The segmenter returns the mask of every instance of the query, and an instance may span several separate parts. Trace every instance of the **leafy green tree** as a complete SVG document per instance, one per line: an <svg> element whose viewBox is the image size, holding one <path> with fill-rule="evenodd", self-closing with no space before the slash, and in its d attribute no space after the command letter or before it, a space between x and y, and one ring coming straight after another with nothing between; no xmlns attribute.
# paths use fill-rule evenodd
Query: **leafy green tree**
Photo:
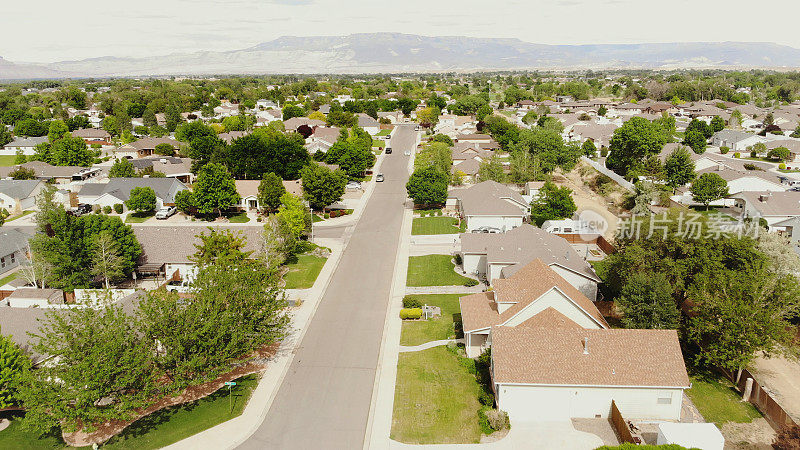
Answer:
<svg viewBox="0 0 800 450"><path fill-rule="evenodd" d="M715 116L711 121L710 125L711 129L713 132L717 132L722 131L725 127L725 122L723 118L719 116Z"/></svg>
<svg viewBox="0 0 800 450"><path fill-rule="evenodd" d="M483 104L477 109L476 113L476 117L479 121L483 121L486 117L494 113L491 107L487 104Z"/></svg>
<svg viewBox="0 0 800 450"><path fill-rule="evenodd" d="M623 124L623 126L615 130L610 143L610 150L606 164L610 168L623 176L627 176L640 166L647 157L659 154L665 143L663 130L658 126L643 118L633 117Z"/></svg>
<svg viewBox="0 0 800 450"><path fill-rule="evenodd" d="M398 106L405 116L409 116L413 110L417 107L418 103L417 101L407 97L403 97L397 101Z"/></svg>
<svg viewBox="0 0 800 450"><path fill-rule="evenodd" d="M30 368L31 364L30 360L20 347L15 344L10 336L5 336L0 333L0 408L8 408L18 404L17 393L17 388L21 378Z"/></svg>
<svg viewBox="0 0 800 450"><path fill-rule="evenodd" d="M119 247L111 234L107 232L103 232L94 237L91 274L102 279L104 283L105 289L110 289L110 282L124 278L124 268L125 262L119 251Z"/></svg>
<svg viewBox="0 0 800 450"><path fill-rule="evenodd" d="M157 120L154 109L149 104L142 113L142 117L143 125L149 128L152 128L158 125Z"/></svg>
<svg viewBox="0 0 800 450"><path fill-rule="evenodd" d="M695 178L695 164L685 147L681 147L674 150L665 160L664 167L667 185L673 188L673 190L690 182Z"/></svg>
<svg viewBox="0 0 800 450"><path fill-rule="evenodd" d="M247 244L246 239L243 235L224 229L219 229L212 227L208 227L209 233L204 232L196 236L201 240L201 244L195 244L196 253L190 257L190 260L201 266L205 266L221 262L229 263L233 261L241 261L250 257L253 252L243 250Z"/></svg>
<svg viewBox="0 0 800 450"><path fill-rule="evenodd" d="M110 305L100 308L75 308L49 311L36 336L34 348L38 354L59 356L53 364L43 364L36 370L29 371L22 381L18 394L26 408L26 424L39 430L48 431L59 424L66 432L81 428L85 431L93 431L96 425L111 420L129 420L134 417L134 409L146 406L155 392L156 373L152 370L152 360L155 350L135 329L135 321L124 313L119 306Z"/></svg>
<svg viewBox="0 0 800 450"><path fill-rule="evenodd" d="M530 130L522 130L519 134L519 141L512 146L512 153L517 150L527 152L531 154L534 162L537 167L536 172L549 173L561 164L563 164L568 167L575 164L580 155L567 150L563 140L560 134L554 131L541 128L535 128Z"/></svg>
<svg viewBox="0 0 800 450"><path fill-rule="evenodd" d="M586 139L581 146L582 153L586 156L591 158L597 155L597 149L593 141L589 139Z"/></svg>
<svg viewBox="0 0 800 450"><path fill-rule="evenodd" d="M409 197L418 205L437 205L445 203L447 198L449 175L432 166L415 169L408 181L406 186Z"/></svg>
<svg viewBox="0 0 800 450"><path fill-rule="evenodd" d="M209 214L216 211L221 216L223 210L230 208L239 202L241 198L236 189L234 180L225 166L215 163L208 163L199 172L194 187L194 204L200 214Z"/></svg>
<svg viewBox="0 0 800 450"><path fill-rule="evenodd" d="M260 205L266 210L273 211L277 209L280 205L280 198L286 191L281 178L272 172L265 174L258 187L258 194L257 198Z"/></svg>
<svg viewBox="0 0 800 450"><path fill-rule="evenodd" d="M534 111L528 111L523 117L522 119L523 123L527 124L528 125L533 125L537 123L538 118L538 114Z"/></svg>
<svg viewBox="0 0 800 450"><path fill-rule="evenodd" d="M449 136L439 133L437 133L431 138L430 142L439 142L447 144L450 147L454 146L454 142Z"/></svg>
<svg viewBox="0 0 800 450"><path fill-rule="evenodd" d="M302 107L292 104L288 104L283 107L282 112L284 121L296 117L304 117L306 113Z"/></svg>
<svg viewBox="0 0 800 450"><path fill-rule="evenodd" d="M183 121L183 119L180 113L180 109L175 105L168 105L165 111L165 122L166 129L170 132L174 132L177 128Z"/></svg>
<svg viewBox="0 0 800 450"><path fill-rule="evenodd" d="M136 172L135 168L129 159L125 158L117 159L110 169L109 172L109 177L114 178L127 178L136 177Z"/></svg>
<svg viewBox="0 0 800 450"><path fill-rule="evenodd" d="M600 105L597 112L598 116L605 116L606 112L607 114L607 109L604 105Z"/></svg>
<svg viewBox="0 0 800 450"><path fill-rule="evenodd" d="M692 119L687 127L685 131L687 133L691 131L696 131L700 133L705 139L709 139L713 136L714 132L713 128L709 124L702 120L696 119Z"/></svg>
<svg viewBox="0 0 800 450"><path fill-rule="evenodd" d="M151 187L134 187L130 192L129 199L124 202L128 209L141 213L153 211L157 207L156 199L156 195L154 191Z"/></svg>
<svg viewBox="0 0 800 450"><path fill-rule="evenodd" d="M192 213L195 209L194 202L194 197L193 192L187 189L188 190L181 190L175 194L175 200L176 208L183 213L188 215Z"/></svg>
<svg viewBox="0 0 800 450"><path fill-rule="evenodd" d="M152 345L149 354L153 355L154 372L161 374L172 383L164 389L177 394L185 387L213 380L217 376L230 370L232 365L246 363L255 357L255 351L280 342L286 335L289 325L289 318L286 313L286 302L278 285L279 280L278 271L259 259L230 259L222 257L212 264L202 265L192 283L193 301L185 301L176 294L161 290L150 291L141 301L137 315L144 339Z"/></svg>
<svg viewBox="0 0 800 450"><path fill-rule="evenodd" d="M16 165L23 164L27 162L27 157L23 152L22 150L17 150L15 157L14 164Z"/></svg>
<svg viewBox="0 0 800 450"><path fill-rule="evenodd" d="M696 154L701 154L705 151L707 144L706 138L700 131L696 130L687 130L684 136L683 144L688 145Z"/></svg>
<svg viewBox="0 0 800 450"><path fill-rule="evenodd" d="M772 353L791 339L787 320L797 314L798 287L796 277L789 275L780 275L772 272L763 264L741 271L723 270L701 279L691 288L689 294L696 304L689 318L687 340L699 349L696 358L700 362L734 371L746 367L758 352Z"/></svg>
<svg viewBox="0 0 800 450"><path fill-rule="evenodd" d="M498 158L493 157L488 160L484 161L480 164L478 176L480 181L488 181L490 180L502 183L505 181L506 176L502 164Z"/></svg>
<svg viewBox="0 0 800 450"><path fill-rule="evenodd" d="M13 141L13 134L5 127L0 127L0 147L5 145Z"/></svg>
<svg viewBox="0 0 800 450"><path fill-rule="evenodd" d="M531 218L533 222L540 226L547 220L552 220L568 218L574 214L577 208L571 196L572 192L569 188L563 187L560 188L548 180L540 190L538 196L531 204Z"/></svg>
<svg viewBox="0 0 800 450"><path fill-rule="evenodd" d="M768 158L783 161L789 161L791 154L788 148L784 147L778 147L768 151L767 156Z"/></svg>
<svg viewBox="0 0 800 450"><path fill-rule="evenodd" d="M69 134L69 129L67 125L61 120L55 120L50 122L48 133L48 139L51 143L56 141L64 137Z"/></svg>
<svg viewBox="0 0 800 450"><path fill-rule="evenodd" d="M260 179L264 173L274 173L287 180L299 179L301 171L312 159L304 146L305 140L297 133L286 134L270 129L259 128L252 133L236 140L223 152L224 147L214 147L212 155L220 155L214 160L225 164L232 175L238 178L251 179Z"/></svg>
<svg viewBox="0 0 800 450"><path fill-rule="evenodd" d="M326 167L316 164L311 164L303 170L302 178L303 192L311 207L315 209L320 209L326 207L340 199L344 193L347 182L347 176L340 170L333 171Z"/></svg>
<svg viewBox="0 0 800 450"><path fill-rule="evenodd" d="M34 169L22 167L17 167L17 168L8 173L8 177L9 177L15 180L33 180L37 178Z"/></svg>
<svg viewBox="0 0 800 450"><path fill-rule="evenodd" d="M538 170L536 157L525 151L519 150L514 150L511 154L509 168L509 180L514 183L520 185L537 179L542 174Z"/></svg>
<svg viewBox="0 0 800 450"><path fill-rule="evenodd" d="M645 329L677 329L680 325L681 314L677 307L673 298L674 292L666 276L660 273L634 273L628 279L617 300L622 309L624 315L622 321L626 328Z"/></svg>
<svg viewBox="0 0 800 450"><path fill-rule="evenodd" d="M728 195L728 188L727 181L715 173L704 173L692 183L690 190L694 201L701 203L708 209L710 202L723 198Z"/></svg>
<svg viewBox="0 0 800 450"><path fill-rule="evenodd" d="M422 150L415 158L414 163L416 168L432 166L436 168L443 173L450 173L452 165L452 154L451 149L447 144L440 142L433 142L424 146Z"/></svg>
<svg viewBox="0 0 800 450"><path fill-rule="evenodd" d="M434 107L429 106L423 109L417 113L417 119L422 126L428 128L435 127L439 120L440 110Z"/></svg>
<svg viewBox="0 0 800 450"><path fill-rule="evenodd" d="M287 192L281 198L281 204L276 215L277 219L281 226L288 230L294 240L298 240L305 235L311 224L311 216L310 212L302 202L300 198Z"/></svg>
<svg viewBox="0 0 800 450"><path fill-rule="evenodd" d="M168 156L173 156L175 152L175 148L171 144L167 143L163 143L156 145L154 150L157 155Z"/></svg>

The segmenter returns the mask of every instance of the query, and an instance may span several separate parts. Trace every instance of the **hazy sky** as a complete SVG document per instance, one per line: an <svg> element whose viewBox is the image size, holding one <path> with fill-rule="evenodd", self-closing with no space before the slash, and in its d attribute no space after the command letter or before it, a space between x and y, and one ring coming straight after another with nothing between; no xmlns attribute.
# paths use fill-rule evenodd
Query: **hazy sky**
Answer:
<svg viewBox="0 0 800 450"><path fill-rule="evenodd" d="M427 35L458 35L478 37L511 37L530 42L558 44L666 42L687 41L745 41L774 42L800 48L800 34L797 30L797 19L800 14L800 0L775 0L764 2L736 0L336 0L26 0L4 2L0 10L0 56L12 61L47 62L105 56L147 56L199 50L231 50L244 48L285 35L343 35L360 32L398 32Z"/></svg>

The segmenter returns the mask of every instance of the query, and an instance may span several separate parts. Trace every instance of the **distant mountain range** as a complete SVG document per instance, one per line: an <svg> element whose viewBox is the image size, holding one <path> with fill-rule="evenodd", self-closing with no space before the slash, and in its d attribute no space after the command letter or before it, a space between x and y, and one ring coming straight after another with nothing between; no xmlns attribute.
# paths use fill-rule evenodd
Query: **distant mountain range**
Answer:
<svg viewBox="0 0 800 450"><path fill-rule="evenodd" d="M460 37L433 37L393 33L373 33L342 36L299 37L283 37L245 49L221 52L199 52L139 58L105 57L41 64L16 64L0 58L0 79L56 78L67 77L120 77L170 75L318 73L383 73L534 69L588 69L775 68L800 68L800 49L772 43L711 42L645 44L549 45L528 43L517 39L503 39Z"/></svg>

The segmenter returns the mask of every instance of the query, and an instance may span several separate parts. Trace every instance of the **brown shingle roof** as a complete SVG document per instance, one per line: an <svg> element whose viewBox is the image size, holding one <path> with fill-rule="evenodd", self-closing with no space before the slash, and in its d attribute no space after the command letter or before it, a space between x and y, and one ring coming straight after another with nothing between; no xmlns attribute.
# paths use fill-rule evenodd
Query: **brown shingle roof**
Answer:
<svg viewBox="0 0 800 450"><path fill-rule="evenodd" d="M450 191L449 197L458 198L461 202L461 208L466 215L503 216L523 216L527 215L525 208L526 203L519 192L513 190L506 186L494 181L485 181L464 189L458 189Z"/></svg>
<svg viewBox="0 0 800 450"><path fill-rule="evenodd" d="M540 260L535 260L526 266L511 278L496 280L494 291L470 295L460 298L463 328L465 332L477 330L504 323L526 307L537 300L544 294L556 287L603 327L609 327L594 303ZM497 302L517 302L501 314L498 313Z"/></svg>
<svg viewBox="0 0 800 450"><path fill-rule="evenodd" d="M189 256L195 254L197 250L194 244L199 244L200 240L197 235L209 232L208 226L144 226L134 228L134 233L142 248L143 252L139 260L139 264L190 263ZM260 250L263 227L259 226L223 226L215 225L212 227L218 230L224 229L243 235L246 239L245 251L256 251Z"/></svg>
<svg viewBox="0 0 800 450"><path fill-rule="evenodd" d="M676 330L600 329L602 330L549 327L540 328L498 326L492 328L492 354L495 383L516 383L558 385L682 387L689 388L690 382L685 368ZM588 354L584 354L584 338L588 338Z"/></svg>

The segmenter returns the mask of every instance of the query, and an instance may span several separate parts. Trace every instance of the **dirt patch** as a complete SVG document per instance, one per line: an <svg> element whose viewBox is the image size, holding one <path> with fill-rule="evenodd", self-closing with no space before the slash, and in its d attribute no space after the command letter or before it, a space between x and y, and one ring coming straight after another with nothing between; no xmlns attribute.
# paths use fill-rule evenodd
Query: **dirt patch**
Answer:
<svg viewBox="0 0 800 450"><path fill-rule="evenodd" d="M580 163L575 170L565 174L553 174L552 181L557 185L571 189L573 193L573 199L578 209L578 213L584 210L591 210L601 215L609 223L604 235L608 240L614 239L618 226L619 220L617 216L622 210L626 191L612 181L614 188L605 189L607 192L605 196L593 191L590 186L595 178L602 175L587 165Z"/></svg>
<svg viewBox="0 0 800 450"><path fill-rule="evenodd" d="M481 436L480 440L480 444L484 444L496 442L502 439L507 436L510 430L507 428L502 430L494 432L489 435L485 435Z"/></svg>
<svg viewBox="0 0 800 450"><path fill-rule="evenodd" d="M112 437L120 433L127 427L138 420L162 409L195 401L210 395L223 387L225 382L234 380L244 376L259 372L265 369L269 358L275 355L280 344L276 343L261 348L252 354L252 359L245 363L209 382L189 387L178 396L163 398L150 406L137 411L134 418L126 421L118 420L108 422L98 425L97 429L91 433L79 430L72 433L65 433L61 436L67 444L74 447L81 447L95 444L101 444L107 441Z"/></svg>
<svg viewBox="0 0 800 450"><path fill-rule="evenodd" d="M730 422L723 425L721 431L725 439L725 449L752 449L765 450L772 449L771 443L773 442L776 433L764 418L758 418L749 423L736 423Z"/></svg>

